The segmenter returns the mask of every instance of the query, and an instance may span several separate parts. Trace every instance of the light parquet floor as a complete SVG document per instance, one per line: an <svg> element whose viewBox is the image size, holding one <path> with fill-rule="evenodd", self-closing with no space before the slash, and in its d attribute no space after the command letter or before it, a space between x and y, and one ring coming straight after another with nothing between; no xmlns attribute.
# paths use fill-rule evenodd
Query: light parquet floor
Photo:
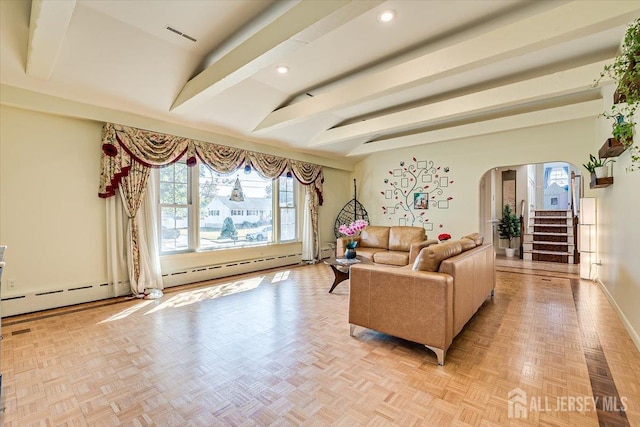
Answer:
<svg viewBox="0 0 640 427"><path fill-rule="evenodd" d="M580 280L569 272L556 277L511 271L499 271L495 297L486 303L453 342L444 367L437 366L435 355L420 345L357 327L355 338L349 336L347 320L348 282L341 283L332 294L326 293L334 278L328 265L321 264L270 271L168 290L163 300L115 300L3 319L2 366L3 375L2 416L4 426L129 426L372 425L442 425L471 426L538 425L571 426L640 425L640 354L597 284ZM618 396L626 403L626 417L603 420L593 406L585 405L594 394L591 380L607 375L599 364L590 377L590 363L596 343L604 355ZM509 418L509 393L517 388L527 395L527 418Z"/></svg>

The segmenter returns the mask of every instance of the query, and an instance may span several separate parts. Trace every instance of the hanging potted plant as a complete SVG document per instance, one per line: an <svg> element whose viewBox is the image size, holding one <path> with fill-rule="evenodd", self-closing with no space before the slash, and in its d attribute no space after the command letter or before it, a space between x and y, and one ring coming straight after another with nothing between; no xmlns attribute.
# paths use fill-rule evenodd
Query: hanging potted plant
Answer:
<svg viewBox="0 0 640 427"><path fill-rule="evenodd" d="M628 25L621 47L620 52L611 64L605 65L599 77L596 81L596 85L603 77L608 77L617 83L617 88L615 98L616 103L637 104L640 98L640 19L637 19Z"/></svg>
<svg viewBox="0 0 640 427"><path fill-rule="evenodd" d="M607 118L614 119L613 128L613 135L626 149L631 148L631 165L626 170L631 171L638 170L640 166L640 159L638 147L633 144L633 130L637 124L635 120L635 115L640 104L640 19L636 19L627 28L621 47L620 52L614 59L613 63L606 65L597 80L596 84L606 77L610 78L618 85L614 97L614 103L610 111L601 114Z"/></svg>
<svg viewBox="0 0 640 427"><path fill-rule="evenodd" d="M612 131L613 137L619 141L625 148L629 148L633 143L633 134L634 126L632 122L628 122L624 121L624 117L621 119L616 120L612 126Z"/></svg>
<svg viewBox="0 0 640 427"><path fill-rule="evenodd" d="M505 239L509 241L509 246L505 250L507 257L514 257L516 248L512 248L512 240L516 237L520 237L520 219L513 213L512 213L509 205L504 205L503 216L498 224L499 235L501 239Z"/></svg>

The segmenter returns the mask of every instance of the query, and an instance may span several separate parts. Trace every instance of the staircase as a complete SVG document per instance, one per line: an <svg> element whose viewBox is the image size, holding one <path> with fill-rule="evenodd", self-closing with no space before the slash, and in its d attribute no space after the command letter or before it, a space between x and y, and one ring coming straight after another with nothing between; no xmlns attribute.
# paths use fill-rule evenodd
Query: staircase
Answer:
<svg viewBox="0 0 640 427"><path fill-rule="evenodd" d="M529 219L529 223L526 228L523 241L523 260L565 263L574 263L574 243L573 220L571 210L535 210Z"/></svg>

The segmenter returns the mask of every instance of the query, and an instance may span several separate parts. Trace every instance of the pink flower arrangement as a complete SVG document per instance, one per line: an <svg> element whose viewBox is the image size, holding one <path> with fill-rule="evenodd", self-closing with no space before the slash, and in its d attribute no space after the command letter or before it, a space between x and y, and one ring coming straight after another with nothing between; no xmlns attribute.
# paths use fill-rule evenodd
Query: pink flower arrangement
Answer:
<svg viewBox="0 0 640 427"><path fill-rule="evenodd" d="M351 239L344 245L349 249L355 249L357 242L352 237L359 235L364 228L368 226L368 221L359 219L355 221L348 225L340 225L338 231Z"/></svg>
<svg viewBox="0 0 640 427"><path fill-rule="evenodd" d="M451 239L451 235L447 233L443 233L438 235L438 240L441 241L446 241L450 239Z"/></svg>
<svg viewBox="0 0 640 427"><path fill-rule="evenodd" d="M348 237L353 237L359 235L362 230L370 224L365 220L360 219L355 221L348 225L340 225L338 231Z"/></svg>

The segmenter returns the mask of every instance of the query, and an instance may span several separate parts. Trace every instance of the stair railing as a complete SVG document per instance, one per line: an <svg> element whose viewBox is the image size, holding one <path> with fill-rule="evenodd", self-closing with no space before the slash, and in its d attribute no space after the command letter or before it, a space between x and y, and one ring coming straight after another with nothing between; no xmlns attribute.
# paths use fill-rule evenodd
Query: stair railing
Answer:
<svg viewBox="0 0 640 427"><path fill-rule="evenodd" d="M524 215L526 204L526 200L522 200L521 203L520 227L520 236L519 243L520 241L519 250L519 259L523 259L523 243L525 231L525 227L524 224L525 220Z"/></svg>
<svg viewBox="0 0 640 427"><path fill-rule="evenodd" d="M571 184L569 188L570 193L571 207L572 216L573 234L573 241L574 247L573 256L574 264L580 264L580 254L578 250L578 227L579 223L578 200L577 181L575 171L571 171Z"/></svg>

